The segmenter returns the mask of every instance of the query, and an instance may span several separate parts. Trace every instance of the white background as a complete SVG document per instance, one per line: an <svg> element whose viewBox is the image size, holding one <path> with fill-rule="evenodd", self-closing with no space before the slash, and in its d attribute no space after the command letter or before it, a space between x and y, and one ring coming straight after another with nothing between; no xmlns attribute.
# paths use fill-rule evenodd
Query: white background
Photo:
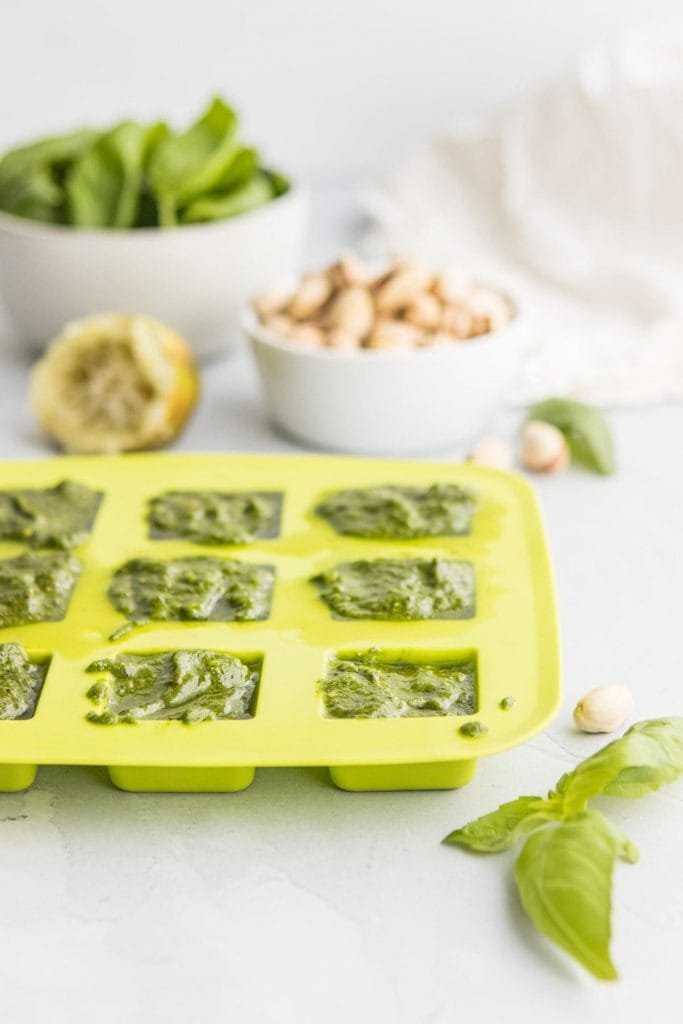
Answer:
<svg viewBox="0 0 683 1024"><path fill-rule="evenodd" d="M513 892L513 857L477 858L438 844L445 832L523 792L540 792L604 741L575 732L569 710L585 689L610 679L632 687L638 718L681 712L680 597L683 587L680 517L683 481L671 459L683 435L683 409L665 407L613 414L620 473L607 481L576 472L537 481L557 571L566 673L565 707L545 735L481 764L472 785L453 793L345 794L330 787L322 771L261 770L252 788L237 795L125 795L109 786L104 770L45 768L27 794L0 795L0 1018L4 1024L144 1024L349 1024L451 1024L459 1020L530 1022L679 1024L683 891L680 884L682 782L641 801L609 801L603 808L641 849L642 863L616 870L613 949L623 980L600 986L532 931ZM643 18L673 15L679 2L509 0L457 2L234 3L4 2L0 42L0 144L86 120L98 122L124 114L190 116L212 90L222 90L247 112L251 134L285 165L319 179L374 171L452 118L505 102L569 66L582 44ZM211 368L201 408L178 446L183 450L290 450L265 424L253 372L243 354ZM18 356L0 356L0 452L3 458L50 455L24 405L28 368ZM316 200L311 262L350 244L351 194L334 203L327 192ZM512 440L518 417L507 413L493 429Z"/></svg>
<svg viewBox="0 0 683 1024"><path fill-rule="evenodd" d="M462 118L511 101L541 83L570 69L582 49L646 20L669 20L682 11L678 0L411 0L106 0L3 0L0 36L0 146L87 122L98 125L122 116L191 118L213 92L221 92L241 109L249 136L263 146L271 160L297 173L332 176L382 168L423 139Z"/></svg>

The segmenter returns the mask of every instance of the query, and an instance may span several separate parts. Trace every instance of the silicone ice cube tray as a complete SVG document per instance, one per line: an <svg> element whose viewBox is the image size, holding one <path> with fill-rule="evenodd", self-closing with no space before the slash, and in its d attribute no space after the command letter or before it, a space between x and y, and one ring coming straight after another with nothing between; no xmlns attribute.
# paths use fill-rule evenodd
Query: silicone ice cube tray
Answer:
<svg viewBox="0 0 683 1024"><path fill-rule="evenodd" d="M0 629L0 642L21 642L32 658L50 659L46 677L33 718L0 722L0 790L11 791L29 787L40 764L106 765L114 785L131 791L236 791L248 786L259 766L327 766L334 784L349 790L457 788L471 778L477 758L517 745L541 729L557 710L561 694L558 630L551 564L534 491L522 477L470 465L309 456L144 454L113 457L60 457L38 462L0 464L0 489L50 487L65 479L78 481L105 494L88 541L74 552L84 566L63 621ZM94 678L84 671L91 661L123 653L155 652L183 647L217 650L263 660L254 711L250 719L197 722L145 721L104 726L87 720L91 704L85 695ZM200 554L219 555L275 566L275 586L270 618L256 622L158 622L139 627L116 643L107 639L124 621L105 595L114 569L132 556L176 557ZM309 577L338 562L368 557L445 557L471 561L476 572L476 610L473 618L406 622L334 620ZM410 661L476 660L478 708L470 718L442 716L396 719L336 719L325 717L319 685L330 656L372 649ZM384 484L429 484L437 481L458 483L475 490L478 503L469 535L392 541L341 536L313 511L323 494L336 489ZM279 535L241 546L205 547L188 541L151 539L146 516L148 499L172 489L281 492L282 511ZM483 723L488 731L479 737L464 736L459 727L469 719ZM19 543L1 542L0 557L8 558L23 550ZM512 709L501 709L502 699L515 698Z"/></svg>

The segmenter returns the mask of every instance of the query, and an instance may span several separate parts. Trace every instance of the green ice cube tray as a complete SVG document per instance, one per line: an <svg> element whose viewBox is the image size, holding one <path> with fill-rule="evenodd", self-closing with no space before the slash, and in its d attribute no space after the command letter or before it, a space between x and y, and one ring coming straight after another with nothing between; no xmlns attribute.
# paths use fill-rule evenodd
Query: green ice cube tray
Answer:
<svg viewBox="0 0 683 1024"><path fill-rule="evenodd" d="M38 462L0 464L0 489L51 487L68 478L105 494L88 541L74 552L84 566L64 620L0 629L0 642L20 642L32 658L50 659L47 673L33 718L0 722L0 791L19 790L31 785L39 765L106 765L114 785L132 791L236 791L248 786L260 766L327 766L335 784L347 790L445 789L461 786L471 778L477 759L520 744L544 727L555 714L561 697L558 627L550 559L534 491L521 476L471 465L310 456L141 454L112 457L60 457ZM94 679L84 671L94 659L180 648L205 648L263 661L252 718L186 723L159 720L113 725L94 724L86 716L93 706L85 695ZM137 628L116 643L107 639L124 621L106 598L113 570L127 559L139 556L168 558L204 554L234 558L275 567L275 587L270 617L258 622L154 622ZM475 615L471 618L406 622L334 619L309 577L338 562L364 558L404 556L463 559L474 564L476 579ZM477 710L471 717L442 716L389 719L335 719L325 716L319 684L329 659L337 653L362 652L373 647L389 658L423 662L474 659L477 673ZM339 536L313 509L330 490L388 484L426 485L450 481L473 489L478 503L469 535L403 540L380 540ZM240 546L203 547L190 541L151 539L146 516L148 499L166 490L277 491L283 496L279 534ZM459 727L474 719L488 730L478 737L464 735ZM0 542L0 558L12 557L23 549L19 543ZM512 709L500 707L505 697L514 697Z"/></svg>

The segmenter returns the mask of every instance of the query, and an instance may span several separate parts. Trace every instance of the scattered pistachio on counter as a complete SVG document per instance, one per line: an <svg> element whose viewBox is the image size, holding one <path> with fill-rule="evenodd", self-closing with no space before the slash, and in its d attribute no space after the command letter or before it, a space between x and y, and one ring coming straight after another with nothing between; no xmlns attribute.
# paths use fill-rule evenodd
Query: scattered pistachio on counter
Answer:
<svg viewBox="0 0 683 1024"><path fill-rule="evenodd" d="M615 472L614 444L608 423L600 409L595 406L567 398L553 397L537 403L529 409L529 420L540 421L552 425L562 432L568 445L572 463L602 475L609 475Z"/></svg>
<svg viewBox="0 0 683 1024"><path fill-rule="evenodd" d="M554 473L565 469L569 463L569 448L564 436L559 429L548 423L537 420L529 420L525 425L521 433L520 461L525 468L534 472L547 473Z"/></svg>
<svg viewBox="0 0 683 1024"><path fill-rule="evenodd" d="M254 309L264 326L290 341L346 350L365 349L405 350L467 340L501 329L514 318L515 312L509 301L500 293L476 283L459 266L450 266L436 274L418 259L398 258L381 274L372 274L356 254L345 255L329 269L305 275L294 293L266 292L254 299Z"/></svg>
<svg viewBox="0 0 683 1024"><path fill-rule="evenodd" d="M583 696L577 703L573 713L574 720L578 728L587 733L611 733L621 727L634 711L634 700L630 691L621 685L609 684L595 688Z"/></svg>
<svg viewBox="0 0 683 1024"><path fill-rule="evenodd" d="M495 438L482 438L473 447L467 457L467 461L480 465L498 469L510 469L513 461L512 450L506 442Z"/></svg>

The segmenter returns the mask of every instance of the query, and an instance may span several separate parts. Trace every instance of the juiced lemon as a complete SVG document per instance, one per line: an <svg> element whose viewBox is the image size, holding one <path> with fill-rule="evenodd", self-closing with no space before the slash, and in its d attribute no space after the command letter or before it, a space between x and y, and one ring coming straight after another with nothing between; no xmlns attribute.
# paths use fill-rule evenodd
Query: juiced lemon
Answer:
<svg viewBox="0 0 683 1024"><path fill-rule="evenodd" d="M157 447L175 438L184 426L196 403L199 391L199 374L193 355L183 339L162 323L150 317L139 315L108 314L93 316L68 323L33 369L29 399L43 430L69 452L90 453L111 453Z"/></svg>

